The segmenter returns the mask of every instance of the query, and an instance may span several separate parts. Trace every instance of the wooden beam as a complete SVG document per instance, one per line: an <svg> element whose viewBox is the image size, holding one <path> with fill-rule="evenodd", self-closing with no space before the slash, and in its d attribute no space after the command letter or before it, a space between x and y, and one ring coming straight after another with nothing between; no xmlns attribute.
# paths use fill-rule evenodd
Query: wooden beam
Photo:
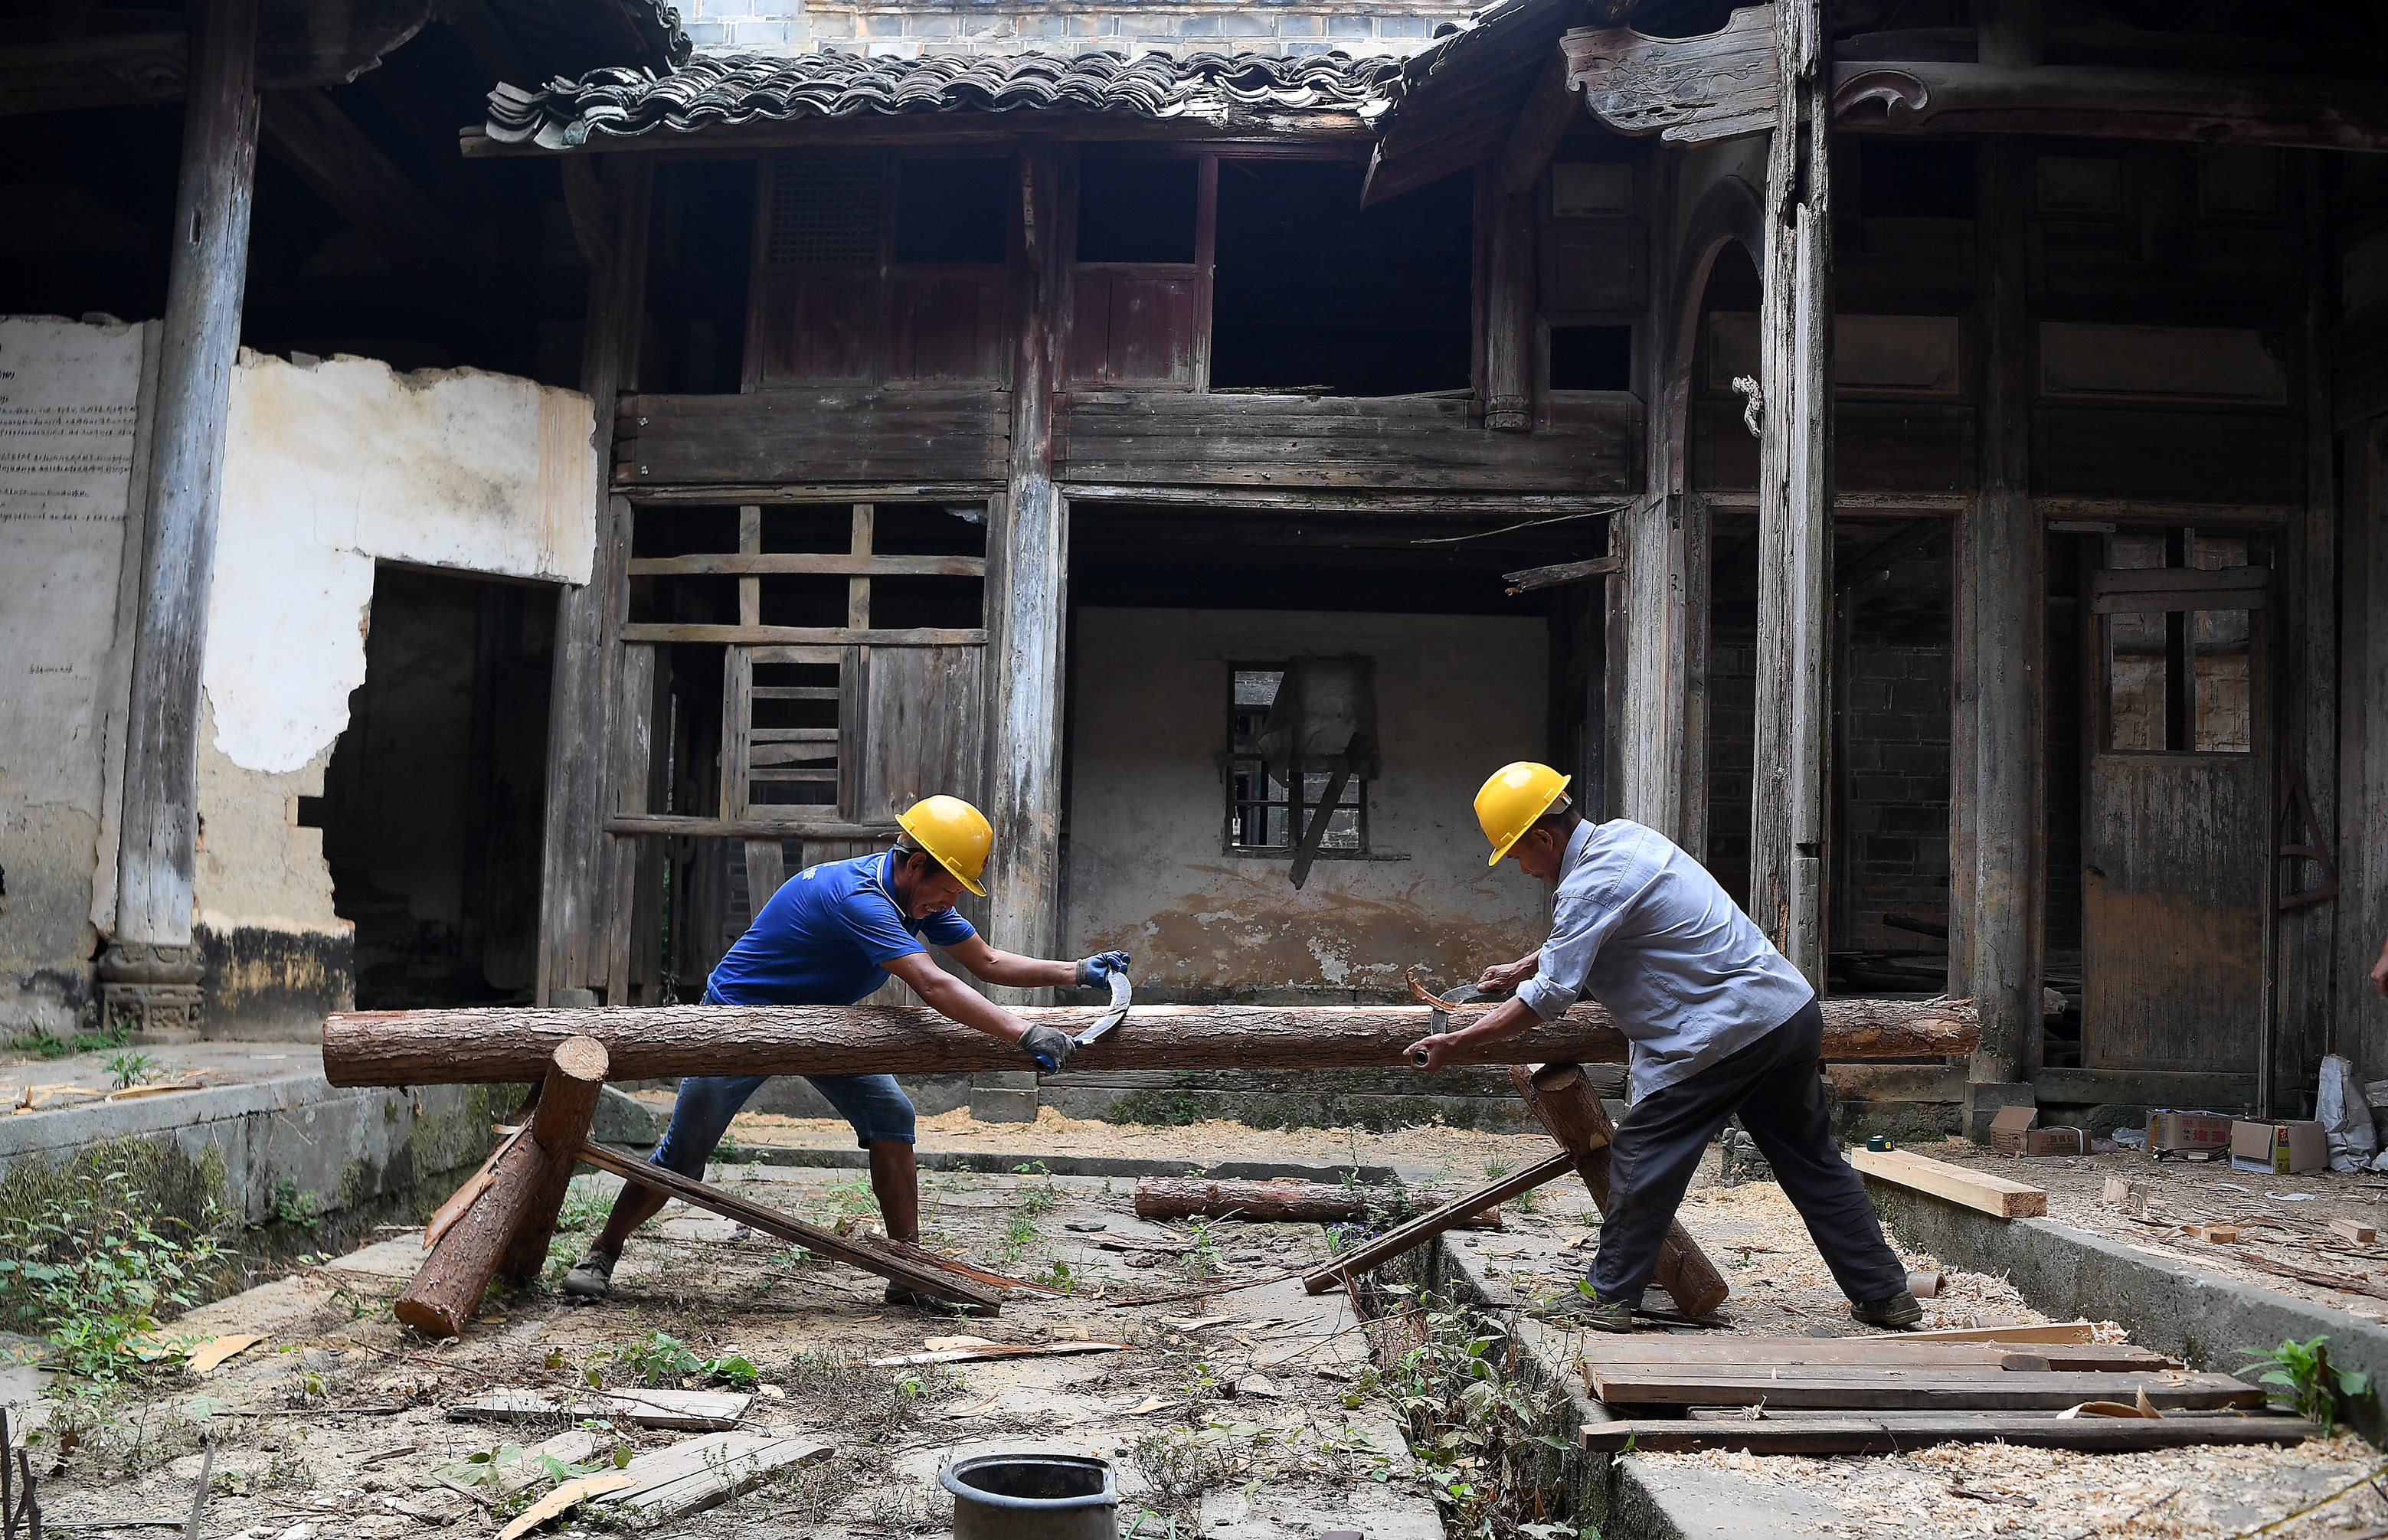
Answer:
<svg viewBox="0 0 2388 1540"><path fill-rule="evenodd" d="M1505 592L1512 595L1538 590L1614 576L1624 570L1622 557L1604 556L1586 560L1531 568L1504 574L1504 581L1510 585Z"/></svg>
<svg viewBox="0 0 2388 1540"><path fill-rule="evenodd" d="M2255 75L2154 69L1903 60L1840 62L1834 70L1835 124L1852 132L1966 134L2022 134L2214 143L2247 143L2327 150L2374 151L2388 148L2388 91L2377 80Z"/></svg>
<svg viewBox="0 0 2388 1540"><path fill-rule="evenodd" d="M2032 150L2025 140L1986 140L1976 151L1978 286L1984 313L1978 469L1974 504L1961 518L1960 605L1967 617L1960 693L1971 703L1966 722L1968 762L1954 767L1968 781L1972 849L1970 887L1953 890L1952 964L1961 929L1967 942L1968 988L1982 1002L1987 1030L1972 1068L1973 1080L2000 1083L2022 1081L2035 1066L2041 1035L2041 975L2035 918L2039 760L2035 749L2041 626L2041 528L2030 501L2031 318L2028 307L2026 215L2031 205Z"/></svg>
<svg viewBox="0 0 2388 1540"><path fill-rule="evenodd" d="M1342 1286L1351 1276L1371 1270L1460 1224L1475 1215L1576 1170L1576 1157L1564 1151L1537 1165L1496 1180L1404 1224L1334 1259L1328 1265L1303 1277L1305 1292L1316 1295Z"/></svg>
<svg viewBox="0 0 2388 1540"><path fill-rule="evenodd" d="M321 89L268 93L262 99L260 131L263 145L337 214L394 261L444 283L462 298L477 299L489 280L449 215L400 168Z"/></svg>
<svg viewBox="0 0 2388 1540"><path fill-rule="evenodd" d="M829 821L772 820L754 817L726 820L686 815L654 814L622 814L607 820L603 827L607 834L640 837L713 837L743 839L802 839L835 841L892 839L899 831L898 826Z"/></svg>
<svg viewBox="0 0 2388 1540"><path fill-rule="evenodd" d="M1588 1362L1586 1374L1594 1394L1607 1405L1741 1406L1863 1410L2061 1410L2090 1400L2114 1400L2130 1406L2141 1393L2158 1408L2260 1407L2266 1393L2225 1374L2183 1372L2165 1374L2009 1370L1990 1368L1764 1365L1749 1368L1652 1365L1609 1366Z"/></svg>
<svg viewBox="0 0 2388 1540"><path fill-rule="evenodd" d="M181 99L185 93L190 50L188 32L178 30L116 36L89 36L0 48L0 116L101 108L144 106Z"/></svg>
<svg viewBox="0 0 2388 1540"><path fill-rule="evenodd" d="M1582 1447L1597 1451L1691 1452L1712 1449L1766 1454L1897 1454L1934 1445L1993 1443L2104 1453L2231 1445L2293 1445L2319 1436L2317 1425L2301 1418L2268 1416L2060 1419L2052 1413L1913 1412L1763 1419L1619 1419L1581 1427Z"/></svg>
<svg viewBox="0 0 2388 1540"><path fill-rule="evenodd" d="M1755 762L1752 776L1750 915L1821 995L1825 986L1827 757L1833 616L1830 155L1820 74L1826 41L1818 0L1776 0L1776 54L1782 81L1768 161L1766 247L1761 264L1761 422Z"/></svg>
<svg viewBox="0 0 2388 1540"><path fill-rule="evenodd" d="M1880 1152L1853 1148L1844 1152L1850 1165L1863 1175L1907 1189L1927 1194L2004 1219L2042 1216L2047 1213L2047 1192L2042 1189L1904 1152Z"/></svg>
<svg viewBox="0 0 2388 1540"><path fill-rule="evenodd" d="M1611 131L1630 134L1656 134L1668 142L1698 143L1764 132L1778 121L1783 66L1779 52L1777 5L1761 5L1733 10L1725 26L1713 33L1681 39L1650 38L1623 27L1576 29L1560 39L1569 86L1581 92L1590 115ZM1778 0L1781 6L1797 5L1800 0Z"/></svg>
<svg viewBox="0 0 2388 1540"><path fill-rule="evenodd" d="M433 1011L337 1013L325 1018L323 1037L326 1078L340 1087L517 1081L538 1076L556 1041L584 1034L605 1043L618 1079L736 1074L951 1073L1018 1070L1026 1060L1015 1045L970 1030L923 1008L688 1006L592 1009L482 1007ZM1073 1058L1072 1069L1391 1067L1408 1064L1404 1050L1434 1027L1429 1007L1264 1007L1157 1005L1137 1007L1123 1024ZM1912 1058L1968 1051L1974 1037L1970 1007L1959 1002L1851 999L1824 1001L1823 1055L1826 1060ZM1627 1040L1598 1005L1580 1004L1560 1019L1462 1056L1462 1063L1499 1063L1521 1051L1556 1061L1617 1063L1627 1057ZM1075 1033L1104 1013L1096 1007L1023 1008L1024 1014ZM1455 1030L1480 1012L1451 1012Z"/></svg>
<svg viewBox="0 0 2388 1540"><path fill-rule="evenodd" d="M195 12L200 24L184 127L165 302L139 611L135 630L120 847L116 943L152 948L160 961L187 961L191 938L201 681L231 377L238 352L258 133L255 71L259 0L209 0Z"/></svg>
<svg viewBox="0 0 2388 1540"><path fill-rule="evenodd" d="M956 555L889 555L806 553L718 554L632 559L629 564L629 576L743 575L808 575L984 577L986 564L984 558Z"/></svg>
<svg viewBox="0 0 2388 1540"><path fill-rule="evenodd" d="M987 644L989 631L977 629L897 629L883 630L692 623L633 623L621 626L618 639L623 643L681 643L749 645L788 645L914 647L974 646Z"/></svg>
<svg viewBox="0 0 2388 1540"><path fill-rule="evenodd" d="M1065 639L1068 611L1068 519L1066 501L1054 483L1056 352L1067 270L1064 161L1050 145L1039 145L1015 159L1022 210L1022 258L1014 299L1016 334L1007 490L989 519L985 590L987 793L995 840L986 885L1002 896L989 940L999 949L1034 957L1050 957L1060 948L1060 835Z"/></svg>
<svg viewBox="0 0 2388 1540"><path fill-rule="evenodd" d="M1360 1186L1285 1178L1259 1180L1146 1177L1137 1180L1133 1205L1138 1217L1158 1220L1200 1216L1260 1223L1336 1223L1430 1212L1450 1201L1446 1195L1429 1189ZM1501 1228L1496 1207L1472 1193L1465 1200L1473 1205L1458 1223L1467 1228ZM1482 1215L1492 1210L1489 1223Z"/></svg>
<svg viewBox="0 0 2388 1540"><path fill-rule="evenodd" d="M1533 193L1562 137L1577 121L1577 95L1569 82L1569 62L1564 52L1554 52L1540 74L1496 161L1499 185L1507 194L1524 196Z"/></svg>
<svg viewBox="0 0 2388 1540"><path fill-rule="evenodd" d="M579 1161L800 1246L814 1254L898 1282L905 1288L962 1306L974 1315L994 1316L1000 1313L1001 1293L986 1280L994 1277L921 1248L877 1235L844 1236L594 1141L585 1141L577 1152Z"/></svg>
<svg viewBox="0 0 2388 1540"><path fill-rule="evenodd" d="M1616 1131L1598 1096L1576 1062L1552 1062L1540 1065L1512 1064L1511 1078L1537 1119L1566 1151L1596 1205L1606 1214L1609 1198L1609 1148ZM1698 1317L1713 1311L1727 1300L1731 1291L1720 1273L1679 1220L1671 1220L1657 1261L1654 1277L1685 1315ZM1501 1046L1515 1048L1515 1040Z"/></svg>

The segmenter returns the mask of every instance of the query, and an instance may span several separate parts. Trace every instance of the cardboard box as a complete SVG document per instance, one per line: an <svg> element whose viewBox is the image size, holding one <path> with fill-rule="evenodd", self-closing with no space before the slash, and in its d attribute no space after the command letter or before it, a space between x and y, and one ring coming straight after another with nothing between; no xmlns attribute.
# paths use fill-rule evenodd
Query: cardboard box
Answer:
<svg viewBox="0 0 2388 1540"><path fill-rule="evenodd" d="M2025 1135L2023 1154L2033 1157L2082 1155L2089 1152L2086 1130L2077 1127L2057 1126L2029 1129Z"/></svg>
<svg viewBox="0 0 2388 1540"><path fill-rule="evenodd" d="M2025 1153L2026 1135L2033 1126L2038 1117L2037 1109L2029 1106L2011 1105L2000 1109L1995 1114L1990 1125L1990 1149L1996 1153L2015 1156Z"/></svg>
<svg viewBox="0 0 2388 1540"><path fill-rule="evenodd" d="M2201 1112L2151 1108L2147 1134L2148 1151L2158 1159L2176 1154L2188 1154L2208 1159L2225 1159L2229 1150L2234 1119L2225 1115Z"/></svg>
<svg viewBox="0 0 2388 1540"><path fill-rule="evenodd" d="M2329 1165L2328 1138L2321 1123L2312 1121L2295 1120L2267 1123L2235 1119L2231 1126L2229 1149L2234 1164L2242 1160L2257 1163L2280 1175L2323 1170Z"/></svg>

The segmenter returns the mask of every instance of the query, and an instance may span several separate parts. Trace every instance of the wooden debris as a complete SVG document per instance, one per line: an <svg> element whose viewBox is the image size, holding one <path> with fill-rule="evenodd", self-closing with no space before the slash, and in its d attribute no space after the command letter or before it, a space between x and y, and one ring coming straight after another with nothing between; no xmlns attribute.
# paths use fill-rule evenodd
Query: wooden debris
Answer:
<svg viewBox="0 0 2388 1540"><path fill-rule="evenodd" d="M195 1374L205 1375L232 1357L266 1340L263 1334L243 1333L219 1336L189 1351L185 1360L187 1368Z"/></svg>
<svg viewBox="0 0 2388 1540"><path fill-rule="evenodd" d="M2235 1244L2239 1239L2239 1227L2235 1225L2195 1225L2187 1227L2189 1233L2213 1245Z"/></svg>
<svg viewBox="0 0 2388 1540"><path fill-rule="evenodd" d="M2143 1390L2154 1405L2169 1407L2262 1406L2266 1394L2228 1375L2178 1371L2159 1376L2093 1371L2029 1371L1937 1367L1749 1365L1588 1365L1593 1393L1607 1405L1752 1406L1861 1410L2059 1410L2090 1400L2133 1400Z"/></svg>
<svg viewBox="0 0 2388 1540"><path fill-rule="evenodd" d="M1304 1289L1313 1295L1341 1286L1344 1279L1371 1269L1452 1228L1470 1215L1491 1207L1577 1169L1577 1158L1564 1151L1537 1165L1500 1179L1456 1199L1340 1256L1304 1277Z"/></svg>
<svg viewBox="0 0 2388 1540"><path fill-rule="evenodd" d="M533 1504L499 1531L495 1540L515 1540L589 1497L633 1485L634 1479L626 1472L613 1472L565 1481Z"/></svg>
<svg viewBox="0 0 2388 1540"><path fill-rule="evenodd" d="M2292 1279L2316 1287L2388 1300L2388 1290L2369 1282L2366 1277L2328 1273L2278 1262L2249 1251L2239 1249L2229 1254L2238 1260L2259 1270Z"/></svg>
<svg viewBox="0 0 2388 1540"><path fill-rule="evenodd" d="M753 1434L718 1433L635 1458L622 1474L626 1483L603 1496L598 1506L647 1525L672 1521L704 1510L754 1488L775 1471L816 1462L832 1453L832 1445L813 1440Z"/></svg>
<svg viewBox="0 0 2388 1540"><path fill-rule="evenodd" d="M1036 1344L991 1344L949 1347L869 1359L870 1367L895 1367L1034 1356L1057 1356L1102 1352L1133 1350L1135 1344L1108 1341L1068 1341Z"/></svg>
<svg viewBox="0 0 2388 1540"><path fill-rule="evenodd" d="M2137 1209L2144 1206L2147 1197L2146 1185L2123 1177L2107 1177L2103 1181L2101 1200L2106 1206Z"/></svg>
<svg viewBox="0 0 2388 1540"><path fill-rule="evenodd" d="M641 1427L698 1431L733 1428L744 1416L752 1398L750 1394L666 1389L572 1393L554 1395L526 1390L502 1390L473 1396L447 1406L449 1419L462 1420L519 1421L566 1417L622 1418Z"/></svg>
<svg viewBox="0 0 2388 1540"><path fill-rule="evenodd" d="M2041 1189L1905 1152L1851 1149L1845 1152L1849 1164L1864 1175L1983 1212L2001 1219L2046 1215L2047 1193Z"/></svg>
<svg viewBox="0 0 2388 1540"><path fill-rule="evenodd" d="M2013 1322L1987 1326L1906 1332L1859 1340L1915 1343L1933 1342L1992 1342L2039 1343L2090 1343L2095 1342L2095 1326L2085 1319L2068 1323L2021 1324Z"/></svg>
<svg viewBox="0 0 2388 1540"><path fill-rule="evenodd" d="M1696 1411L1687 1419L1628 1419L1582 1426L1582 1447L1601 1451L1687 1452L1712 1449L1795 1455L1896 1454L1932 1445L2001 1443L2094 1452L2122 1452L2212 1445L2293 1445L2319 1435L2317 1427L2307 1419L2279 1416L2166 1417L2161 1419L2061 1419L2053 1414L1904 1412L1873 1415L1842 1413L1768 1415L1754 1420L1737 1413L1724 1419Z"/></svg>
<svg viewBox="0 0 2388 1540"><path fill-rule="evenodd" d="M1670 1335L1650 1334L1588 1339L1581 1355L1586 1366L1721 1366L1758 1369L1777 1365L1907 1368L1939 1367L1983 1368L2014 1368L2017 1359L2042 1371L2155 1372L2181 1368L2180 1362L2149 1349L2129 1344L2074 1343L2015 1343L1901 1337L1734 1337L1689 1339Z"/></svg>
<svg viewBox="0 0 2388 1540"><path fill-rule="evenodd" d="M2329 1222L2329 1229L2339 1237L2357 1244L2369 1244L2375 1241L2377 1235L2377 1227L2351 1219L2333 1219Z"/></svg>

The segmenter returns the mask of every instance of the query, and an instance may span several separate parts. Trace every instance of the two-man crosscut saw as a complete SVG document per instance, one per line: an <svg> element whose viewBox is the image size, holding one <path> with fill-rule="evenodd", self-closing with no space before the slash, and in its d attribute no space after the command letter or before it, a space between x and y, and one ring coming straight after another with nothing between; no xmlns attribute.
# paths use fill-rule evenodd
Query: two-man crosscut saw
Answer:
<svg viewBox="0 0 2388 1540"><path fill-rule="evenodd" d="M1431 1035L1442 1035L1452 1030L1450 1012L1478 1002L1484 998L1474 984L1464 984L1450 991L1448 997L1438 997L1423 986L1416 977L1415 969L1404 969L1404 976L1414 1000L1431 1007ZM1428 1063L1427 1052L1421 1049L1413 1050L1410 1056L1413 1063L1422 1067Z"/></svg>

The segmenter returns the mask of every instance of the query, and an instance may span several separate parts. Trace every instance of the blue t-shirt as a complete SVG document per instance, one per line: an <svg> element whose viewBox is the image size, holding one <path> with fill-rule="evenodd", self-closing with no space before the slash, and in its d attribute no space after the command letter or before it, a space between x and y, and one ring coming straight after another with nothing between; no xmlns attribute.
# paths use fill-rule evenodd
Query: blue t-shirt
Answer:
<svg viewBox="0 0 2388 1540"><path fill-rule="evenodd" d="M714 970L708 981L711 993L726 1003L751 1005L843 1005L854 1003L887 983L886 961L922 951L920 936L949 948L977 933L952 907L918 921L905 914L892 897L891 851L809 867L784 883Z"/></svg>

